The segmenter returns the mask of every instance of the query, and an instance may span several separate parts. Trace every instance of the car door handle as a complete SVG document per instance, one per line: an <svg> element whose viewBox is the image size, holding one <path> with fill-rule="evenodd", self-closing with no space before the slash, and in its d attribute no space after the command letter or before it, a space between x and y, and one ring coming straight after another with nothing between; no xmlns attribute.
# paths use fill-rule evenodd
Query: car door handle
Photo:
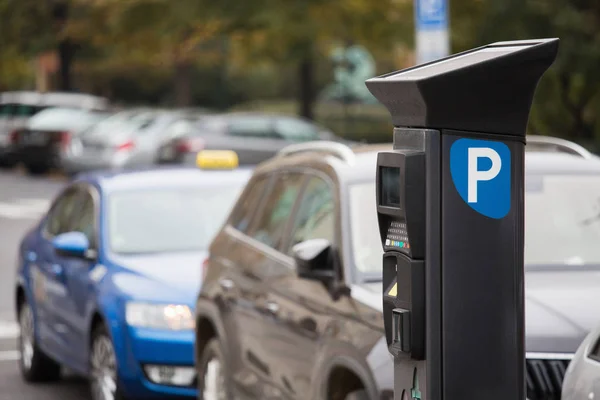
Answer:
<svg viewBox="0 0 600 400"><path fill-rule="evenodd" d="M62 276L64 271L63 267L59 264L52 264L50 268L52 274L58 277Z"/></svg>
<svg viewBox="0 0 600 400"><path fill-rule="evenodd" d="M265 305L265 309L272 314L277 314L280 308L280 306L275 302L271 301L267 301Z"/></svg>
<svg viewBox="0 0 600 400"><path fill-rule="evenodd" d="M228 291L234 288L235 284L234 283L231 279L227 279L226 278L219 280L219 284L224 290Z"/></svg>
<svg viewBox="0 0 600 400"><path fill-rule="evenodd" d="M27 253L27 260L31 262L35 262L37 259L37 253L33 252L34 251L30 251L28 252Z"/></svg>

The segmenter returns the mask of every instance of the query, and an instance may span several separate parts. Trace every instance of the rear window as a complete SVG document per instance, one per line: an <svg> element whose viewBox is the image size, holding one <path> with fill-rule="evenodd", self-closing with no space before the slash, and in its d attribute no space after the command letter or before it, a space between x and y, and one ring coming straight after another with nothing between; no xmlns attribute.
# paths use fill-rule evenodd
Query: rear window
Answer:
<svg viewBox="0 0 600 400"><path fill-rule="evenodd" d="M19 104L21 105L17 105L15 110L13 114L16 117L21 117L26 118L31 117L35 115L39 112L45 109L45 107L41 106L29 105Z"/></svg>
<svg viewBox="0 0 600 400"><path fill-rule="evenodd" d="M236 117L228 122L228 133L232 136L266 138L274 138L278 136L275 133L273 124L271 119L259 117Z"/></svg>
<svg viewBox="0 0 600 400"><path fill-rule="evenodd" d="M151 113L144 113L135 116L131 118L128 122L132 130L134 130L136 134L143 134L156 122L158 118L157 114Z"/></svg>
<svg viewBox="0 0 600 400"><path fill-rule="evenodd" d="M220 133L224 131L226 126L223 120L216 118L207 117L205 118L203 117L194 124L191 130L191 135L197 136L201 136L207 134L213 134Z"/></svg>
<svg viewBox="0 0 600 400"><path fill-rule="evenodd" d="M91 124L98 121L104 117L104 114L94 113L78 109L58 108L51 108L42 111L30 118L28 125L29 129L45 129L49 130L56 129L82 129Z"/></svg>
<svg viewBox="0 0 600 400"><path fill-rule="evenodd" d="M8 118L12 116L15 110L15 106L12 104L3 104L1 105L0 106L0 119L4 119Z"/></svg>
<svg viewBox="0 0 600 400"><path fill-rule="evenodd" d="M133 112L119 112L101 120L98 123L91 126L81 133L86 137L97 136L103 136L124 129L131 129L136 126L135 117L140 114Z"/></svg>
<svg viewBox="0 0 600 400"><path fill-rule="evenodd" d="M136 191L113 192L108 199L108 225L111 251L120 254L141 254L206 250L228 215L245 183L241 182L233 184L196 188L166 188Z"/></svg>

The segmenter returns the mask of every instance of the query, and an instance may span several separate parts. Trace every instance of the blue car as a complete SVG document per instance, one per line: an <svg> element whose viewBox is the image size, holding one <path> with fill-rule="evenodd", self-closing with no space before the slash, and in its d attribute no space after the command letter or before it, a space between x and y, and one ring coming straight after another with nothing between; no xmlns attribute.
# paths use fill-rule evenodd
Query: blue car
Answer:
<svg viewBox="0 0 600 400"><path fill-rule="evenodd" d="M194 306L203 276L202 271L207 249L214 235L220 228L251 174L250 170L208 171L199 169L167 169L86 175L76 178L56 197L49 211L20 243L16 292L17 315L21 330L19 342L21 372L27 382L59 380L62 366L89 378L93 400L179 397L195 397L197 393L194 367Z"/></svg>

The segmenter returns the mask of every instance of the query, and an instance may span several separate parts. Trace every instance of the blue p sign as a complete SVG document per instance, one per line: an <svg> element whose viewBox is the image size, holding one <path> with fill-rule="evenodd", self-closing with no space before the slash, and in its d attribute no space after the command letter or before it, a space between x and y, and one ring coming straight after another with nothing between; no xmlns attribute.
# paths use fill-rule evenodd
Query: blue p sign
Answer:
<svg viewBox="0 0 600 400"><path fill-rule="evenodd" d="M456 140L452 145L450 151L450 170L453 182L462 199L473 209L481 214L494 219L500 219L506 216L510 210L511 204L511 154L509 149L504 143L484 140L464 139Z"/></svg>

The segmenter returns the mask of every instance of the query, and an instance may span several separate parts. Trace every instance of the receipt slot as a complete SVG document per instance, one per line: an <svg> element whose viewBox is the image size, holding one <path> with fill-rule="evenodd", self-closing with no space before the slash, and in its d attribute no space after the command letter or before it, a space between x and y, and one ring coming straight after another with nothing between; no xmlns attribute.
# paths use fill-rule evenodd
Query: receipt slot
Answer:
<svg viewBox="0 0 600 400"><path fill-rule="evenodd" d="M412 68L370 79L366 83L369 90L390 112L394 126L393 151L379 153L377 164L377 208L383 255L383 306L387 345L394 358L395 399L404 400L525 400L524 297L524 152L526 127L533 97L538 81L555 59L558 49L558 38L495 43Z"/></svg>

